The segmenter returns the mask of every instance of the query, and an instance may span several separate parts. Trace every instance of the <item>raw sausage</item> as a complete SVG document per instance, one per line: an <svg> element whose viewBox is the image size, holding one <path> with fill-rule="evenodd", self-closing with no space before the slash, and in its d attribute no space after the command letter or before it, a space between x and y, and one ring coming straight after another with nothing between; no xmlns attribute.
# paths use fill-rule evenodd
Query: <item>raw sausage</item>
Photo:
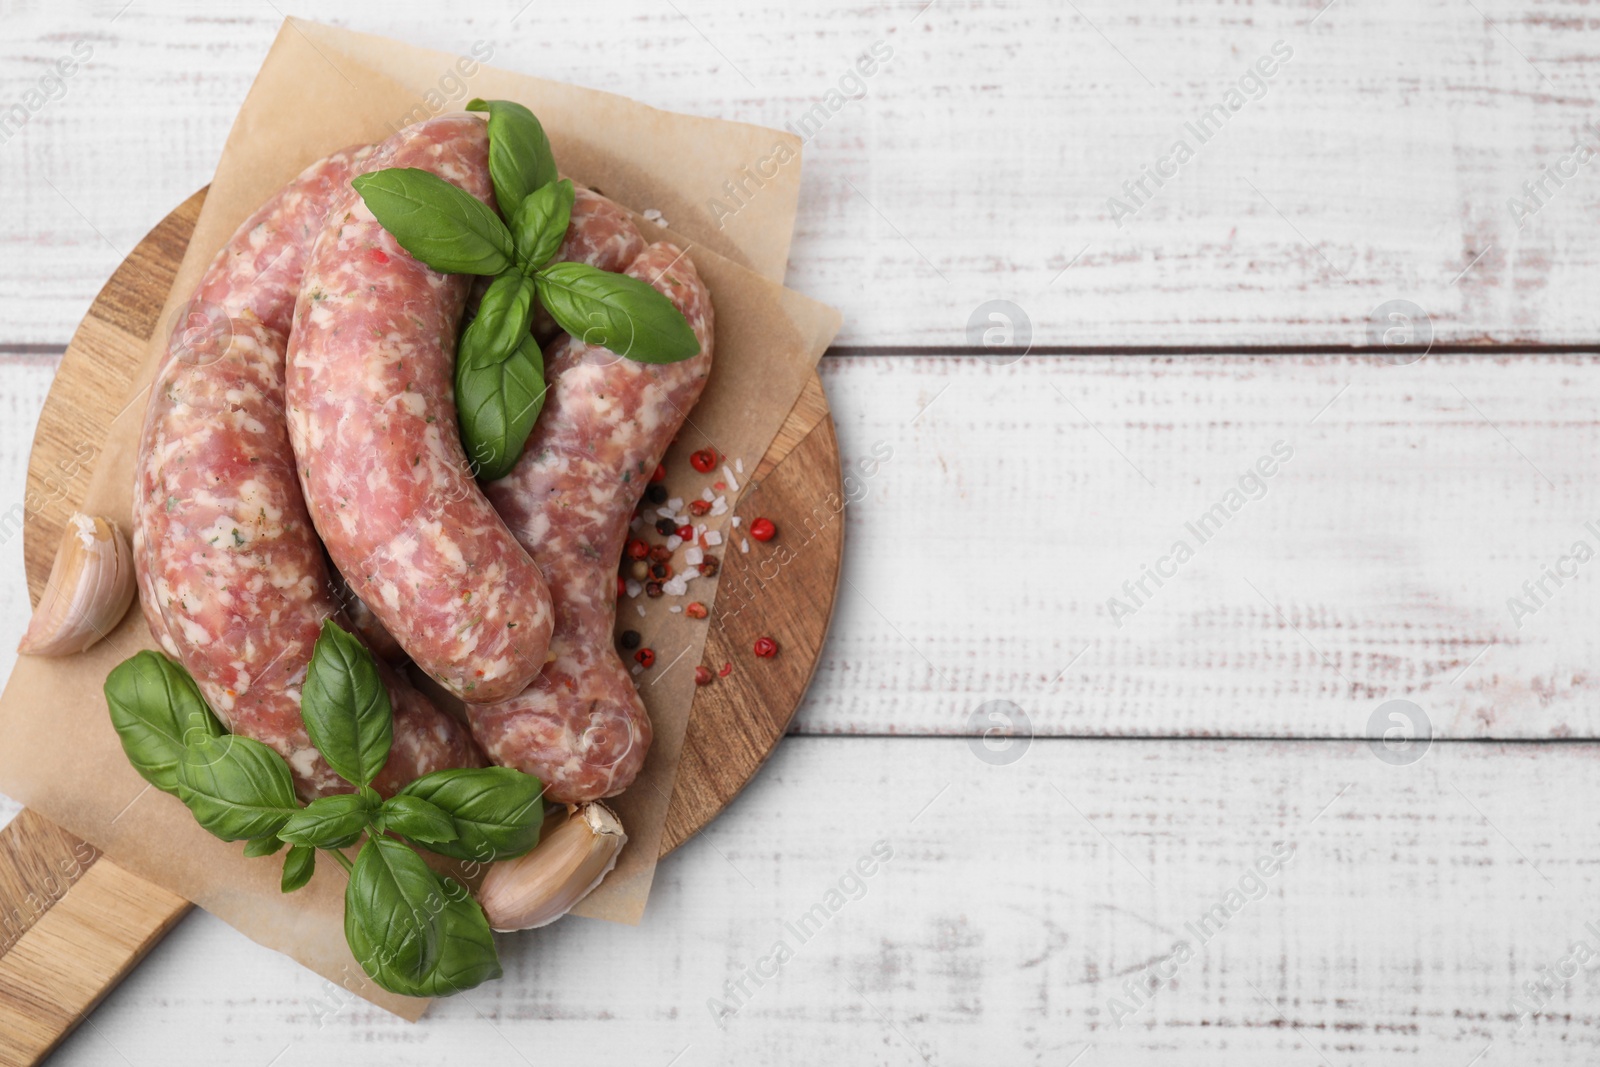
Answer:
<svg viewBox="0 0 1600 1067"><path fill-rule="evenodd" d="M418 666L469 703L503 700L525 689L545 663L552 620L548 590L538 568L478 489L458 436L452 386L455 337L470 282L466 276L437 274L407 254L351 190L336 198L306 267L289 346L288 399L290 433L310 514L338 571ZM455 113L409 126L381 146L372 168L423 168L492 204L485 124L475 116Z"/></svg>
<svg viewBox="0 0 1600 1067"><path fill-rule="evenodd" d="M652 737L651 724L631 678L615 650L612 637L616 607L615 573L631 517L653 470L704 387L712 362L713 307L691 261L671 243L656 243L637 256L626 271L663 292L683 312L701 344L700 354L678 363L657 365L635 362L567 336L546 350L547 400L524 452L510 475L485 487L490 499L523 544L539 557L553 596L556 618L550 662L533 686L512 700L466 709L473 733L493 762L540 776L550 800L575 803L617 794L631 782L642 765Z"/></svg>
<svg viewBox="0 0 1600 1067"><path fill-rule="evenodd" d="M304 797L348 790L311 745L299 713L300 691L323 618L338 617L323 558L300 493L283 413L283 336L244 311L217 337L218 353L200 364L171 359L154 384L143 433L135 506L136 523L146 549L148 580L177 654L229 730L266 743L286 758ZM424 773L448 767L481 766L481 757L463 727L427 702L397 675L386 675L394 714L394 741L388 763L374 786L385 793Z"/></svg>

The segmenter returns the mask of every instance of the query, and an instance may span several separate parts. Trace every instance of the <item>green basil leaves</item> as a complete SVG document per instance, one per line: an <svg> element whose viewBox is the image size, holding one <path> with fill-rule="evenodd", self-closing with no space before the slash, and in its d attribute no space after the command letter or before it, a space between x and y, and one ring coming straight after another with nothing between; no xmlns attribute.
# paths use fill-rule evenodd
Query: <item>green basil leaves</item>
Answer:
<svg viewBox="0 0 1600 1067"><path fill-rule="evenodd" d="M513 247L510 234L493 210L463 190L429 172L413 168L390 168L358 176L351 183L378 221L412 257L442 273L497 274L511 266Z"/></svg>
<svg viewBox="0 0 1600 1067"><path fill-rule="evenodd" d="M326 762L355 789L299 805L288 765L276 751L252 739L224 733L188 672L157 652L141 652L113 669L104 687L112 721L132 765L151 783L177 796L206 830L225 840L244 840L244 857L272 856L288 844L279 884L285 894L306 885L315 874L317 850L325 850L348 874L345 922L347 941L368 976L384 988L403 995L441 996L467 989L502 974L483 910L457 881L436 875L401 837L449 856L484 861L523 854L537 844L541 827L543 787L539 780L510 768L446 770L425 775L385 801L370 785L386 764L393 737L391 702L375 660L367 647L329 620L317 639L301 695L301 720ZM341 850L362 844L353 864Z"/></svg>
<svg viewBox="0 0 1600 1067"><path fill-rule="evenodd" d="M635 361L656 364L680 361L700 352L699 342L683 316L668 298L640 280L577 263L552 263L566 236L575 199L573 183L559 178L548 139L538 119L523 105L508 101L473 99L467 110L488 112L489 168L500 215L457 187L421 170L381 169L352 181L376 218L412 256L437 271L495 277L459 341L455 383L462 444L480 480L495 480L508 474L519 457L542 406L545 389L542 358L527 332L535 296L566 333Z"/></svg>
<svg viewBox="0 0 1600 1067"><path fill-rule="evenodd" d="M368 786L385 765L392 742L392 711L389 696L372 655L362 643L330 620L325 620L311 659L302 692L302 718L314 745L337 774L356 786Z"/></svg>
<svg viewBox="0 0 1600 1067"><path fill-rule="evenodd" d="M190 737L219 737L223 731L187 671L158 652L145 650L124 661L111 671L103 685L112 721L130 763L139 774L158 789L176 795L178 787L178 767Z"/></svg>

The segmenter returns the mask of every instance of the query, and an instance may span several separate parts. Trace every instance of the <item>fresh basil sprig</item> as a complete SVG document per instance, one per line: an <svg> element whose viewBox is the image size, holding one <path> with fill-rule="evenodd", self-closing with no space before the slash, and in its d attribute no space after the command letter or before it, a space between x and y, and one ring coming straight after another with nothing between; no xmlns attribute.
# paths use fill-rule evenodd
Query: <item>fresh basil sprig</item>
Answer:
<svg viewBox="0 0 1600 1067"><path fill-rule="evenodd" d="M534 295L568 334L638 362L661 364L691 358L701 347L681 312L662 294L642 281L577 263L552 263L566 237L576 193L571 181L559 180L549 141L539 121L525 106L509 101L473 99L467 110L488 112L489 170L502 220L490 209L456 186L418 170L390 169L366 174L352 182L375 217L413 257L439 272L495 276L459 342L455 380L461 440L479 478L491 481L508 475L519 457L542 406L545 388L542 357L526 333Z"/></svg>
<svg viewBox="0 0 1600 1067"><path fill-rule="evenodd" d="M185 669L156 652L140 652L111 671L105 687L111 718L131 762L143 777L183 800L203 828L225 840L243 840L245 857L271 856L289 843L279 883L283 893L299 890L313 877L319 848L348 872L345 924L348 945L368 975L384 989L405 995L441 996L467 989L502 973L483 909L457 881L436 875L397 835L443 854L482 861L522 854L537 844L543 816L541 781L510 768L448 770L426 775L385 801L369 786L385 765L392 741L392 707L376 663L366 646L329 621L316 642L301 699L302 721L330 767L353 786L354 792L324 796L302 807L295 797L289 765L271 747L224 732ZM364 838L354 863L341 852Z"/></svg>

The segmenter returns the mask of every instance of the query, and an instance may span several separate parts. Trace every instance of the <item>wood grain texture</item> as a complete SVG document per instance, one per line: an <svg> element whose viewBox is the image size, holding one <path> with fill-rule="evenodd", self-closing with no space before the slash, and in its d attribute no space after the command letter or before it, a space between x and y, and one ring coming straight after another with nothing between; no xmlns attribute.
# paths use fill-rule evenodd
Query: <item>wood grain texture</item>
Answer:
<svg viewBox="0 0 1600 1067"><path fill-rule="evenodd" d="M661 107L781 127L824 105L805 147L805 181L789 284L846 312L839 345L966 344L969 316L988 299L1008 299L1026 312L1034 345L1366 345L1372 309L1393 298L1425 308L1436 336L1460 342L1600 343L1599 261L1590 238L1600 195L1591 167L1561 163L1594 114L1600 25L1586 3L1431 0L1385 5L1276 0L1041 5L1020 0L857 4L766 1L726 8L704 2L462 7L443 19L428 0L243 6L221 18L202 0L162 4L9 4L0 105L15 101L80 40L93 54L0 150L0 181L11 208L0 217L0 317L11 343L63 343L103 277L146 230L209 175L234 116L283 14L315 18L459 53L485 41L497 65L618 92ZM1203 143L1188 131L1280 41L1294 54ZM894 54L886 64L825 107L859 56L881 40ZM1182 137L1196 153L1158 188L1146 176ZM1522 220L1507 205L1532 180L1546 183L1537 212ZM1138 208L1117 224L1111 198ZM1572 175L1555 185L1542 168L1560 166Z"/></svg>
<svg viewBox="0 0 1600 1067"><path fill-rule="evenodd" d="M127 873L45 819L24 811L0 833L0 917L6 934L0 958L0 1030L15 1033L12 1045L0 1040L0 1065L33 1062L50 1050L191 906L184 899ZM204 199L203 189L174 210L111 276L63 357L35 431L30 461L24 535L29 585L37 600L64 525L82 492L104 428L127 402L128 389L151 336ZM669 809L663 855L703 828L754 775L781 739L815 667L829 620L841 559L840 523L834 523L804 553L803 565L759 577L768 620L781 620L786 652L772 670L748 653L749 638L739 653L713 640L717 658L740 658L746 676L696 690L690 721L694 758L684 760ZM738 511L746 523L757 514L769 515L798 532L821 500L839 501L838 452L820 382L815 374L757 467ZM91 885L66 882L59 891L43 892L41 878L63 862L63 850L72 858L71 878L99 871ZM747 586L748 557L734 552L722 581ZM117 926L118 908L127 911L127 927ZM733 629L740 637L752 622Z"/></svg>
<svg viewBox="0 0 1600 1067"><path fill-rule="evenodd" d="M1511 999L1581 939L1595 950L1598 827L1585 815L1597 746L1437 743L1413 766L1385 765L1361 743L1037 740L1010 766L982 762L964 739L791 738L729 811L663 867L644 927L565 923L505 944L506 980L438 1006L416 1027L344 1003L317 978L196 914L62 1051L62 1064L114 1062L212 1064L223 1047L232 1063L383 1063L430 1067L446 1048L452 1061L500 1063L698 1063L1067 1064L1114 1065L1359 1065L1466 1064L1493 1044L1479 1064L1582 1065L1600 1058L1600 968L1580 969L1543 1014L1520 1028ZM894 854L804 945L788 931L882 839ZM1196 955L1120 1029L1112 1021L1110 1000L1130 1001L1123 985L1186 938ZM1295 846L1292 866L1244 886L1245 902L1204 946L1189 932L1280 840ZM795 954L719 1027L706 1006L766 956L784 935Z"/></svg>

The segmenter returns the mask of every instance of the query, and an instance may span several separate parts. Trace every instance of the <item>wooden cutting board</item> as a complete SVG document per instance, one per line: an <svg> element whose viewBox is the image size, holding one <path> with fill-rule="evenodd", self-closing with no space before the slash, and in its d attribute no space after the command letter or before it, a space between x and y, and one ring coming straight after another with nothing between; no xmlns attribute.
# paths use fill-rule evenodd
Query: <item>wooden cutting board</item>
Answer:
<svg viewBox="0 0 1600 1067"><path fill-rule="evenodd" d="M843 549L843 515L823 503L843 500L838 446L821 381L814 375L750 480L738 510L747 525L757 514L772 518L781 529L806 530L806 546L772 577L754 574L756 555L724 552L723 588L761 588L760 612L741 611L710 629L703 663L750 665L749 648L762 631L783 635L783 653L755 669L739 669L696 692L662 845L663 856L705 827L755 775L786 730L816 667L834 604ZM186 900L118 868L85 843L38 815L25 810L0 832L0 1067L36 1063L49 1053L191 907ZM98 439L124 402L190 238L206 192L202 189L169 215L140 242L101 290L66 350L36 429L28 475L28 500L49 501L26 519L25 557L31 597L37 603L65 522L85 490L90 472L74 461L76 442Z"/></svg>

